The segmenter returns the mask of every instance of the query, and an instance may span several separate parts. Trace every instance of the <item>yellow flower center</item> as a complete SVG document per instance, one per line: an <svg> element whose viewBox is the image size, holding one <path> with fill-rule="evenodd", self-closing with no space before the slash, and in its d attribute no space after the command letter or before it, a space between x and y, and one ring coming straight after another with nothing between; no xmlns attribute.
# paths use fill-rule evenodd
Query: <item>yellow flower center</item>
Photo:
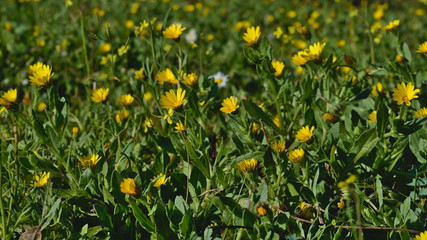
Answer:
<svg viewBox="0 0 427 240"><path fill-rule="evenodd" d="M217 78L217 80L216 78L214 82L218 84L218 85L222 83L223 81L223 79L221 78Z"/></svg>
<svg viewBox="0 0 427 240"><path fill-rule="evenodd" d="M403 102L408 103L410 102L407 96L404 96L403 98Z"/></svg>

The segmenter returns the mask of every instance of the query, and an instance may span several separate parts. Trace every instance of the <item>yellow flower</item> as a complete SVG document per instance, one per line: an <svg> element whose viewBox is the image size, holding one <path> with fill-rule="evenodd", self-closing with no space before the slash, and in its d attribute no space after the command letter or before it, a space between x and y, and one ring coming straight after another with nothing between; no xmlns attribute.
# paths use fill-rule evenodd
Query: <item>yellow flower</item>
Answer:
<svg viewBox="0 0 427 240"><path fill-rule="evenodd" d="M150 92L146 92L145 94L144 92L144 98L148 103L152 98L152 94Z"/></svg>
<svg viewBox="0 0 427 240"><path fill-rule="evenodd" d="M285 66L283 62L277 61L272 61L272 65L275 70L274 76L277 77L278 77L282 74L284 67Z"/></svg>
<svg viewBox="0 0 427 240"><path fill-rule="evenodd" d="M383 94L383 86L380 82L378 83L377 84L373 86L373 88L371 92L371 94L375 96L375 97L378 96L378 91L381 94Z"/></svg>
<svg viewBox="0 0 427 240"><path fill-rule="evenodd" d="M401 63L405 63L409 61L405 58L405 57L397 55L396 54L396 58L395 58L397 62Z"/></svg>
<svg viewBox="0 0 427 240"><path fill-rule="evenodd" d="M8 108L12 105L11 103L16 101L17 97L17 89L11 89L4 93L0 99L0 106L5 106L3 107Z"/></svg>
<svg viewBox="0 0 427 240"><path fill-rule="evenodd" d="M161 108L170 109L177 109L181 107L184 103L186 100L184 99L185 95L185 90L183 90L180 88L178 88L177 90L177 94L172 88L169 92L166 92L164 96L163 94L160 99L160 105L163 107Z"/></svg>
<svg viewBox="0 0 427 240"><path fill-rule="evenodd" d="M421 232L419 235L415 236L414 240L427 240L427 231L423 231L425 232Z"/></svg>
<svg viewBox="0 0 427 240"><path fill-rule="evenodd" d="M260 29L260 28L258 25L256 28L253 26L249 28L247 28L246 33L245 32L243 38L246 43L247 46L252 46L256 45L261 34Z"/></svg>
<svg viewBox="0 0 427 240"><path fill-rule="evenodd" d="M179 38L182 33L186 28L181 28L181 24L171 24L167 29L163 31L163 36L168 39L172 39L176 40L179 39Z"/></svg>
<svg viewBox="0 0 427 240"><path fill-rule="evenodd" d="M35 175L34 178L36 180L32 181L32 186L37 187L45 187L49 178L50 178L50 172L43 172L39 175Z"/></svg>
<svg viewBox="0 0 427 240"><path fill-rule="evenodd" d="M306 59L302 57L303 51L299 51L298 53L293 55L292 59L292 63L297 66L301 66L305 64L307 61Z"/></svg>
<svg viewBox="0 0 427 240"><path fill-rule="evenodd" d="M128 20L125 22L125 26L127 29L131 29L134 25L134 21L132 20Z"/></svg>
<svg viewBox="0 0 427 240"><path fill-rule="evenodd" d="M343 197L342 199L341 197L340 202L338 202L337 206L339 207L337 208L343 209L345 207L345 203Z"/></svg>
<svg viewBox="0 0 427 240"><path fill-rule="evenodd" d="M384 25L383 30L388 31L386 32L391 32L396 30L398 27L400 23L400 20L395 20L391 22L389 22L385 27Z"/></svg>
<svg viewBox="0 0 427 240"><path fill-rule="evenodd" d="M368 119L369 117L368 122L375 123L377 122L377 111L373 110L375 111L373 111L370 113Z"/></svg>
<svg viewBox="0 0 427 240"><path fill-rule="evenodd" d="M109 88L97 88L99 89L92 90L91 97L92 101L99 103L105 101L107 97L109 92Z"/></svg>
<svg viewBox="0 0 427 240"><path fill-rule="evenodd" d="M78 134L79 130L79 128L77 127L73 127L72 130L73 134L76 135Z"/></svg>
<svg viewBox="0 0 427 240"><path fill-rule="evenodd" d="M357 180L357 176L353 174L350 176L344 181L342 181L338 183L338 187L341 189L345 189L349 187L350 184L354 184Z"/></svg>
<svg viewBox="0 0 427 240"><path fill-rule="evenodd" d="M32 75L37 69L42 68L43 64L44 63L38 62L36 64L30 65L27 69L28 74Z"/></svg>
<svg viewBox="0 0 427 240"><path fill-rule="evenodd" d="M160 188L161 185L165 185L168 179L167 180L166 175L160 174L159 175L155 177L152 179L150 180L152 181L156 179L157 179L153 186L159 188Z"/></svg>
<svg viewBox="0 0 427 240"><path fill-rule="evenodd" d="M47 107L47 104L43 102L40 102L38 106L37 110L40 112L44 111Z"/></svg>
<svg viewBox="0 0 427 240"><path fill-rule="evenodd" d="M301 57L308 61L316 61L320 60L321 56L321 54L326 44L327 43L323 43L317 42L310 46L309 45L309 49L305 49L301 54Z"/></svg>
<svg viewBox="0 0 427 240"><path fill-rule="evenodd" d="M44 86L48 84L50 80L50 79L53 75L51 66L37 63L35 67L33 66L35 65L30 66L30 67L27 71L31 72L31 76L29 78L32 83L37 85L40 86Z"/></svg>
<svg viewBox="0 0 427 240"><path fill-rule="evenodd" d="M280 40L281 35L282 37L283 31L281 28L282 27L277 27L274 33L274 34L278 40L279 38Z"/></svg>
<svg viewBox="0 0 427 240"><path fill-rule="evenodd" d="M166 81L166 83L177 84L178 82L178 81L175 76L171 70L171 69L168 68L158 73L158 75L156 77L157 82L161 85L163 85Z"/></svg>
<svg viewBox="0 0 427 240"><path fill-rule="evenodd" d="M286 149L285 141L279 140L280 141L275 141L272 145L272 147L276 152L280 154L284 152Z"/></svg>
<svg viewBox="0 0 427 240"><path fill-rule="evenodd" d="M426 54L427 54L427 41L419 45L417 52L419 53Z"/></svg>
<svg viewBox="0 0 427 240"><path fill-rule="evenodd" d="M104 53L107 53L111 51L111 44L109 43L104 43L99 46L99 50Z"/></svg>
<svg viewBox="0 0 427 240"><path fill-rule="evenodd" d="M418 118L425 117L427 117L427 108L425 107L424 107L420 109L415 112L415 116Z"/></svg>
<svg viewBox="0 0 427 240"><path fill-rule="evenodd" d="M144 68L142 67L138 70L137 70L134 72L135 76L136 79L139 80L144 78Z"/></svg>
<svg viewBox="0 0 427 240"><path fill-rule="evenodd" d="M311 127L311 129L309 129L309 126L304 126L306 127L302 127L297 133L296 138L301 142L305 142L309 141L312 137L313 132L314 128L314 126Z"/></svg>
<svg viewBox="0 0 427 240"><path fill-rule="evenodd" d="M278 127L280 127L280 124L278 115L276 115L273 120L274 124Z"/></svg>
<svg viewBox="0 0 427 240"><path fill-rule="evenodd" d="M187 74L185 73L183 77L183 79L182 83L187 84L185 85L193 86L197 83L198 79L198 75L194 73Z"/></svg>
<svg viewBox="0 0 427 240"><path fill-rule="evenodd" d="M257 205L256 212L259 216L263 216L267 215L268 209L267 210L266 206L262 205L259 205L258 207Z"/></svg>
<svg viewBox="0 0 427 240"><path fill-rule="evenodd" d="M152 128L153 124L153 120L152 122L151 118L146 118L143 124L144 129L144 133L148 132L148 128Z"/></svg>
<svg viewBox="0 0 427 240"><path fill-rule="evenodd" d="M252 122L252 126L250 131L251 133L252 134L256 134L258 133L260 129L260 125L254 122L253 124Z"/></svg>
<svg viewBox="0 0 427 240"><path fill-rule="evenodd" d="M335 117L331 114L329 113L325 113L323 116L324 119L330 122L334 122L335 121Z"/></svg>
<svg viewBox="0 0 427 240"><path fill-rule="evenodd" d="M296 149L292 151L288 154L288 158L291 162L298 163L302 161L304 157L304 151L301 147L300 149Z"/></svg>
<svg viewBox="0 0 427 240"><path fill-rule="evenodd" d="M184 125L180 122L179 122L177 123L176 124L174 133L175 132L180 132L185 131L185 129Z"/></svg>
<svg viewBox="0 0 427 240"><path fill-rule="evenodd" d="M130 95L132 94L126 94L128 95L123 95L118 98L117 99L117 100L121 106L127 106L131 105L134 100L134 97Z"/></svg>
<svg viewBox="0 0 427 240"><path fill-rule="evenodd" d="M239 108L239 105L237 105L237 98L236 98L232 96L231 97L224 99L222 103L221 102L222 108L220 108L220 111L225 112L223 113L229 114L235 111Z"/></svg>
<svg viewBox="0 0 427 240"><path fill-rule="evenodd" d="M295 29L297 29L297 32L307 39L310 39L311 38L311 34L307 27L305 26L299 26Z"/></svg>
<svg viewBox="0 0 427 240"><path fill-rule="evenodd" d="M237 22L234 28L234 29L236 32L240 32L242 28L247 28L251 26L251 23L249 21L245 20Z"/></svg>
<svg viewBox="0 0 427 240"><path fill-rule="evenodd" d="M256 161L253 157L251 160L244 160L240 162L235 167L243 172L251 172L255 171L256 168L258 164L257 159Z"/></svg>
<svg viewBox="0 0 427 240"><path fill-rule="evenodd" d="M129 117L129 113L128 110L124 109L120 110L119 110L116 115L115 117L117 124L120 124L123 120L128 118Z"/></svg>
<svg viewBox="0 0 427 240"><path fill-rule="evenodd" d="M138 189L134 181L134 179L130 178L124 178L120 185L120 191L123 193L128 194L133 196L137 194Z"/></svg>
<svg viewBox="0 0 427 240"><path fill-rule="evenodd" d="M412 83L408 83L407 86L403 81L401 84L397 84L397 88L393 88L393 100L397 101L398 106L399 105L401 105L404 103L408 106L412 105L411 104L410 100L411 100L418 97L416 94L421 90L417 89L413 89L415 88L413 84L412 86Z"/></svg>
<svg viewBox="0 0 427 240"><path fill-rule="evenodd" d="M89 155L78 157L78 158L81 164L86 167L94 167L101 158L98 154L87 154Z"/></svg>

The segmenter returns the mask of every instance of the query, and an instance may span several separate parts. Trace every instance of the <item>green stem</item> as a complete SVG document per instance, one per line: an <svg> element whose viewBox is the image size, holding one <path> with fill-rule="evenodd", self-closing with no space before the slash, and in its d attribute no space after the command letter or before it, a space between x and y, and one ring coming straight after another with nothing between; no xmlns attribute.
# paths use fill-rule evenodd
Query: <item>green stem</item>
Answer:
<svg viewBox="0 0 427 240"><path fill-rule="evenodd" d="M86 43L84 31L84 24L83 15L81 11L80 14L80 29L81 33L82 47L84 61L86 70L86 74L89 79L90 74L90 70L89 63L87 55Z"/></svg>
<svg viewBox="0 0 427 240"><path fill-rule="evenodd" d="M0 200L0 209L2 224L2 233L0 236L2 239L3 237L5 238L7 230L6 229L6 221L4 212L3 201L3 197L1 197ZM3 143L1 146L1 153L2 155L0 159L0 196L3 196L2 189L3 188L2 179L3 159L5 159L4 154L3 147Z"/></svg>

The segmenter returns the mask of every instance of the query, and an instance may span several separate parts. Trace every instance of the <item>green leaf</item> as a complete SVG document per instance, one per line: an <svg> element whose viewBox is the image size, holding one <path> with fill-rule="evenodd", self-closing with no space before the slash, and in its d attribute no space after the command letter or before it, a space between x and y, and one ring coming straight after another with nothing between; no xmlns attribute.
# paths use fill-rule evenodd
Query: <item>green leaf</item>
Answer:
<svg viewBox="0 0 427 240"><path fill-rule="evenodd" d="M162 149L168 151L166 152L177 154L177 153L170 139L159 135L155 135L154 138L155 142L156 140L157 145L159 145Z"/></svg>
<svg viewBox="0 0 427 240"><path fill-rule="evenodd" d="M377 135L379 138L383 138L385 131L387 127L389 115L388 113L388 109L385 105L383 101L381 101L377 113Z"/></svg>
<svg viewBox="0 0 427 240"><path fill-rule="evenodd" d="M409 197L407 197L404 202L400 207L400 211L402 215L403 219L404 219L408 216L410 209L411 198Z"/></svg>
<svg viewBox="0 0 427 240"><path fill-rule="evenodd" d="M412 152L417 158L417 160L421 163L426 163L427 161L427 130L425 129L420 129L420 130L413 134L409 135L409 146Z"/></svg>
<svg viewBox="0 0 427 240"><path fill-rule="evenodd" d="M101 224L105 227L111 230L114 228L114 224L113 226L111 215L108 212L106 207L102 205L95 204L94 207L96 213L99 219Z"/></svg>
<svg viewBox="0 0 427 240"><path fill-rule="evenodd" d="M247 100L243 100L243 104L246 110L255 120L259 121L259 119L262 119L263 123L273 128L275 131L280 132L280 130L275 124L271 118L260 108L255 104Z"/></svg>
<svg viewBox="0 0 427 240"><path fill-rule="evenodd" d="M180 233L185 237L183 238L188 239L192 230L193 223L192 225L191 221L191 217L189 215L185 214L182 220L179 225Z"/></svg>
<svg viewBox="0 0 427 240"><path fill-rule="evenodd" d="M403 43L403 54L404 56L408 61L410 64L412 60L412 55L409 48L407 43L405 43L407 42Z"/></svg>
<svg viewBox="0 0 427 240"><path fill-rule="evenodd" d="M61 199L57 199L53 205L52 206L48 214L44 217L43 224L41 226L41 231L47 227L55 216L56 216L56 212L60 205L61 201Z"/></svg>
<svg viewBox="0 0 427 240"><path fill-rule="evenodd" d="M155 227L153 224L142 211L137 205L135 201L133 199L129 199L129 203L132 209L134 215L137 220L144 229L151 233L154 233L155 231Z"/></svg>
<svg viewBox="0 0 427 240"><path fill-rule="evenodd" d="M92 174L91 168L87 168L80 177L79 182L79 187L82 189L86 189L86 188L90 181L91 180Z"/></svg>
<svg viewBox="0 0 427 240"><path fill-rule="evenodd" d="M378 197L379 204L379 208L381 208L383 204L383 188L380 178L381 178L380 175L377 175L376 178L376 190Z"/></svg>

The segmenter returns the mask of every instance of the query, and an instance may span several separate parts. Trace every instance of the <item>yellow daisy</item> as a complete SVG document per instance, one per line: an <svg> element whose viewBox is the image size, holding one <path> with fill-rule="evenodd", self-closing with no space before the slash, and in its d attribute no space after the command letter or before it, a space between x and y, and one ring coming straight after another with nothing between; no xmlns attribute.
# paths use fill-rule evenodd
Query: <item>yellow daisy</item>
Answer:
<svg viewBox="0 0 427 240"><path fill-rule="evenodd" d="M109 92L109 88L97 88L99 89L92 90L91 97L92 101L99 103L105 101L107 97Z"/></svg>
<svg viewBox="0 0 427 240"><path fill-rule="evenodd" d="M313 132L314 128L314 126L311 127L311 129L309 129L309 126L304 126L306 127L302 127L297 133L296 138L301 142L308 142L312 137Z"/></svg>
<svg viewBox="0 0 427 240"><path fill-rule="evenodd" d="M304 151L301 147L300 149L296 149L292 151L288 154L288 158L291 162L298 163L302 161L304 157Z"/></svg>
<svg viewBox="0 0 427 240"><path fill-rule="evenodd" d="M415 88L413 84L412 86L412 83L408 83L407 86L403 81L401 84L397 84L397 88L393 88L393 100L397 101L398 106L399 105L401 105L404 103L408 106L412 105L411 104L410 100L411 100L418 97L416 94L421 91L418 89L413 89Z"/></svg>
<svg viewBox="0 0 427 240"><path fill-rule="evenodd" d="M282 74L284 67L285 66L283 62L277 61L272 61L272 65L275 70L274 76L277 77L278 77Z"/></svg>
<svg viewBox="0 0 427 240"><path fill-rule="evenodd" d="M220 111L225 112L223 113L229 114L235 111L239 108L239 105L237 105L237 98L236 98L232 96L231 97L224 99L222 103L221 102L222 108L220 108Z"/></svg>
<svg viewBox="0 0 427 240"><path fill-rule="evenodd" d="M260 28L258 25L256 28L253 26L249 27L251 28L247 28L246 33L245 32L243 38L246 43L247 46L252 46L256 45L261 34L260 29Z"/></svg>
<svg viewBox="0 0 427 240"><path fill-rule="evenodd" d="M167 68L166 69L158 73L158 75L156 77L157 82L161 85L163 85L166 81L166 83L177 84L178 82L178 81L175 76L171 70L172 69Z"/></svg>
<svg viewBox="0 0 427 240"><path fill-rule="evenodd" d="M391 32L397 30L398 27L400 23L400 20L395 20L391 22L389 22L385 27L384 25L383 30L388 31L386 32Z"/></svg>
<svg viewBox="0 0 427 240"><path fill-rule="evenodd" d="M55 74L52 72L52 68L51 66L42 64L43 65L36 64L36 67L35 67L31 69L30 70L31 66L30 67L27 71L31 71L31 76L29 76L30 82L31 82L36 85L40 86L44 86L48 84L50 80L50 78Z"/></svg>
<svg viewBox="0 0 427 240"><path fill-rule="evenodd" d="M118 103L122 106L127 106L131 105L134 100L134 97L130 94L125 94L127 95L123 95L118 98L117 99Z"/></svg>
<svg viewBox="0 0 427 240"><path fill-rule="evenodd" d="M98 154L89 154L85 156L82 156L78 157L79 160L82 165L86 167L94 167L101 158Z"/></svg>
<svg viewBox="0 0 427 240"><path fill-rule="evenodd" d="M134 196L137 194L138 189L134 181L134 179L130 178L124 178L120 185L120 191L123 193L128 194Z"/></svg>
<svg viewBox="0 0 427 240"><path fill-rule="evenodd" d="M160 99L160 105L163 107L161 108L170 109L177 109L183 105L186 100L184 99L185 95L185 90L183 90L180 88L177 89L177 93L172 89L168 92L166 92L164 96L163 94Z"/></svg>
<svg viewBox="0 0 427 240"><path fill-rule="evenodd" d="M321 54L326 44L327 43L322 43L318 42L308 47L310 48L306 49L305 49L301 55L305 60L310 61L316 61L320 60L321 56Z"/></svg>
<svg viewBox="0 0 427 240"><path fill-rule="evenodd" d="M179 39L179 38L182 33L186 28L185 27L183 28L182 29L181 24L171 24L167 29L163 31L163 36L168 39L172 39L176 40Z"/></svg>
<svg viewBox="0 0 427 240"><path fill-rule="evenodd" d="M293 55L292 58L292 63L297 66L301 66L305 64L307 61L306 59L302 57L303 51L299 51L298 53Z"/></svg>
<svg viewBox="0 0 427 240"><path fill-rule="evenodd" d="M251 160L244 160L240 162L235 167L243 172L251 172L255 171L256 168L258 164L257 159L256 161L253 157Z"/></svg>
<svg viewBox="0 0 427 240"><path fill-rule="evenodd" d="M414 240L427 240L427 231L423 231L425 232L421 232L419 235L415 236Z"/></svg>
<svg viewBox="0 0 427 240"><path fill-rule="evenodd" d="M128 118L129 116L129 111L126 109L122 109L118 111L115 117L116 123L119 124L124 120Z"/></svg>
<svg viewBox="0 0 427 240"><path fill-rule="evenodd" d="M273 150L280 154L284 152L286 149L285 141L279 140L277 141L276 141L272 144L272 148L275 149Z"/></svg>
<svg viewBox="0 0 427 240"><path fill-rule="evenodd" d="M159 188L160 188L161 185L165 185L168 179L167 180L166 175L160 174L159 175L155 177L152 179L150 180L152 181L156 179L157 179L153 186Z"/></svg>
<svg viewBox="0 0 427 240"><path fill-rule="evenodd" d="M426 54L427 54L427 41L419 45L417 52L419 53Z"/></svg>
<svg viewBox="0 0 427 240"><path fill-rule="evenodd" d="M32 75L37 69L42 68L43 64L44 63L38 62L34 64L29 66L27 69L28 74Z"/></svg>
<svg viewBox="0 0 427 240"><path fill-rule="evenodd" d="M34 181L32 181L32 186L37 187L45 187L49 178L50 178L50 172L43 172L39 175L35 175L34 177Z"/></svg>
<svg viewBox="0 0 427 240"><path fill-rule="evenodd" d="M368 121L368 122L375 123L377 122L377 111L373 110L375 111L373 111L369 114Z"/></svg>
<svg viewBox="0 0 427 240"><path fill-rule="evenodd" d="M15 102L17 98L17 89L11 89L4 93L0 99L0 106L4 106L5 108L9 108L12 104L12 102Z"/></svg>
<svg viewBox="0 0 427 240"><path fill-rule="evenodd" d="M420 109L415 112L415 116L418 118L425 117L427 117L427 108L425 107L424 107Z"/></svg>
<svg viewBox="0 0 427 240"><path fill-rule="evenodd" d="M263 216L267 215L268 209L267 210L266 206L262 205L259 205L258 207L257 205L256 212L259 216Z"/></svg>
<svg viewBox="0 0 427 240"><path fill-rule="evenodd" d="M185 131L185 129L184 125L180 122L178 122L174 128L175 128L175 131L173 132L180 132Z"/></svg>
<svg viewBox="0 0 427 240"><path fill-rule="evenodd" d="M197 83L198 79L198 75L194 73L189 73L191 74L184 74L182 83L187 84L185 85L193 86Z"/></svg>

